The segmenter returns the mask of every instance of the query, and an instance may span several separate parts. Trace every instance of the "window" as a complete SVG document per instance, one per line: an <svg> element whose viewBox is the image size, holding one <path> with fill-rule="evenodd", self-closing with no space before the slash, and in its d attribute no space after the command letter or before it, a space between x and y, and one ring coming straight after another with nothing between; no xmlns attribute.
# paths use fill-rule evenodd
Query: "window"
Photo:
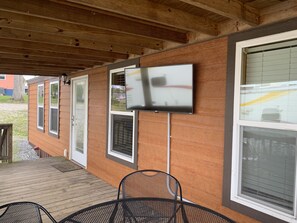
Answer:
<svg viewBox="0 0 297 223"><path fill-rule="evenodd" d="M49 104L49 132L55 135L58 135L59 121L59 81L52 81L54 82L50 82L50 86L49 93L50 97Z"/></svg>
<svg viewBox="0 0 297 223"><path fill-rule="evenodd" d="M37 128L43 130L44 128L44 84L39 84L37 90Z"/></svg>
<svg viewBox="0 0 297 223"><path fill-rule="evenodd" d="M296 170L297 116L297 31L279 34L237 42L236 46L235 67L234 109L233 114L232 169L231 181L231 200L285 221L296 222L297 208L296 202L297 198Z"/></svg>
<svg viewBox="0 0 297 223"><path fill-rule="evenodd" d="M108 136L108 150L107 148L108 157L116 160L131 167L135 167L136 163L136 157L137 155L135 142L137 130L136 129L136 115L135 111L127 111L126 108L125 81L124 68L110 70L109 75L109 113Z"/></svg>
<svg viewBox="0 0 297 223"><path fill-rule="evenodd" d="M0 80L5 80L6 79L6 75L4 74L0 74Z"/></svg>

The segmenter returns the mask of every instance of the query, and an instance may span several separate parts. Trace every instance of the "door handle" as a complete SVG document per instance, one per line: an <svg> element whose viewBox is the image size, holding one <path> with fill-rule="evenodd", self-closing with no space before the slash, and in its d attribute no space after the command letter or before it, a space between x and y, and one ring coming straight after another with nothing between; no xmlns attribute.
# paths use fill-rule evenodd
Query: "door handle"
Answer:
<svg viewBox="0 0 297 223"><path fill-rule="evenodd" d="M73 127L75 123L75 119L73 115L71 118L71 124Z"/></svg>

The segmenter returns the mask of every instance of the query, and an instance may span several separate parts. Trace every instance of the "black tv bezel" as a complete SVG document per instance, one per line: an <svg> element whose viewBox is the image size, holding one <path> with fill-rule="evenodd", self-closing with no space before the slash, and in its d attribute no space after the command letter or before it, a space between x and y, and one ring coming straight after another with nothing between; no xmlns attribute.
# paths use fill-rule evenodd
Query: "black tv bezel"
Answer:
<svg viewBox="0 0 297 223"><path fill-rule="evenodd" d="M194 112L194 64L175 64L173 65L151 66L142 67L126 68L124 69L125 77L125 89L127 84L126 81L126 70L133 70L145 68L150 68L169 67L180 66L187 65L191 65L192 69L191 76L192 74L192 106L179 107L173 106L164 106L144 107L139 106L129 107L128 109L128 105L126 101L126 110L129 111L145 111L158 113L159 112L175 113L188 114L193 114ZM127 99L127 91L125 90L125 96ZM172 108L173 109L168 109L168 108ZM190 109L185 109L185 108L189 108Z"/></svg>

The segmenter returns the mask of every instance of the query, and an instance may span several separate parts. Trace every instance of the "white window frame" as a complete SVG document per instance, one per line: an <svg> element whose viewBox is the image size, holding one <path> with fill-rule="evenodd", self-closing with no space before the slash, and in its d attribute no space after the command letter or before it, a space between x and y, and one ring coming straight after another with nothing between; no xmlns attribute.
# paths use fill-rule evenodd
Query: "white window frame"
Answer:
<svg viewBox="0 0 297 223"><path fill-rule="evenodd" d="M243 60L242 53L244 48L277 42L289 40L297 38L297 30L282 33L253 39L242 41L236 43L235 68L234 102L233 114L233 125L232 158L231 190L230 197L231 200L238 203L249 207L272 216L288 222L297 223L296 213L297 193L297 166L295 166L296 170L295 177L295 199L294 214L292 215L270 207L247 198L239 195L240 185L241 165L240 158L241 154L240 147L240 140L241 136L240 127L245 126L274 129L281 130L288 130L297 131L297 124L274 123L240 120L239 116L240 112L240 89L242 73ZM296 159L295 165L297 165L297 161Z"/></svg>
<svg viewBox="0 0 297 223"><path fill-rule="evenodd" d="M58 79L57 81L52 81L50 82L49 91L49 131L51 134L58 135L59 129L59 101L60 87ZM57 84L58 86L58 91L57 106L52 106L51 103L51 87L53 84ZM51 125L52 127L51 122L52 122L51 118L51 114L52 108L55 109L57 109L57 131L55 131L51 130Z"/></svg>
<svg viewBox="0 0 297 223"><path fill-rule="evenodd" d="M4 81L5 79L6 81L6 75L4 74L0 74L0 77L5 77L2 79L0 78L0 80Z"/></svg>
<svg viewBox="0 0 297 223"><path fill-rule="evenodd" d="M126 112L120 111L113 111L112 112L111 107L112 79L112 74L120 72L124 72L125 68L133 68L137 66L135 65L131 65L133 66L129 66L110 70L109 75L109 108L108 113L109 111L108 117L109 115L108 128L108 150L107 148L108 155L110 155L120 159L128 162L134 164L135 158L135 147L136 127L136 112L134 111L124 111ZM127 155L113 150L112 145L113 128L112 127L112 115L119 115L132 116L133 118L133 125L132 146L132 156Z"/></svg>
<svg viewBox="0 0 297 223"><path fill-rule="evenodd" d="M44 87L44 83L40 84L38 84L37 87L37 128L41 130L44 130L44 107L45 99L44 95L45 97ZM39 108L43 108L43 126L39 126ZM42 87L43 91L43 103L41 106L39 103L39 88Z"/></svg>

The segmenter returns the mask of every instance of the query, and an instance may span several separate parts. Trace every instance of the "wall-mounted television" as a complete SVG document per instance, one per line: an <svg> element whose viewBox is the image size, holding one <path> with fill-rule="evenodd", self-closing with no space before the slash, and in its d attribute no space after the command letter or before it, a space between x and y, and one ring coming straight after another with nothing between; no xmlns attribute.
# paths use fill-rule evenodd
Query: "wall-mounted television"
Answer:
<svg viewBox="0 0 297 223"><path fill-rule="evenodd" d="M158 112L159 111L174 112L189 113L193 113L193 64L185 64L183 65L175 65L152 67L129 68L125 69L125 76L126 102L127 110L146 110Z"/></svg>

